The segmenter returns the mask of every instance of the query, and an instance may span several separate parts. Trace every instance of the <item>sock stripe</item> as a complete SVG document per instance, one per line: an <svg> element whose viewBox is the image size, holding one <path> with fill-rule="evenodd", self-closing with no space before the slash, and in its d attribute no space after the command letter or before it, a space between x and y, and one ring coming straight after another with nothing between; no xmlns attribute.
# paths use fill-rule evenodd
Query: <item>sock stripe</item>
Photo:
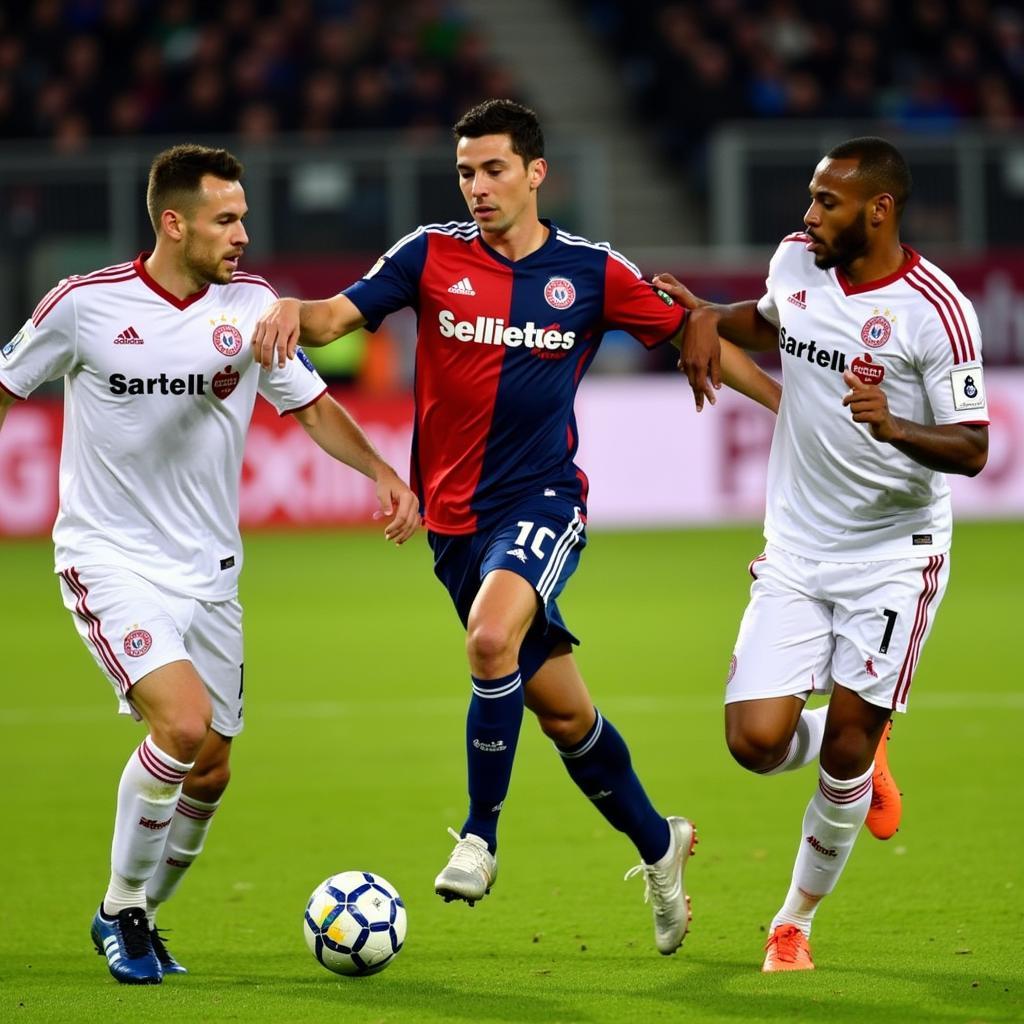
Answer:
<svg viewBox="0 0 1024 1024"><path fill-rule="evenodd" d="M573 759L581 757L587 754L599 740L603 727L604 721L600 711L596 711L597 717L594 725L588 737L586 737L578 747L570 750L565 750L559 749L560 755L565 759Z"/></svg>
<svg viewBox="0 0 1024 1024"><path fill-rule="evenodd" d="M495 699L507 696L511 694L521 686L521 674L517 672L512 680L503 686L488 689L480 686L475 678L473 680L472 689L474 694L479 697L485 699Z"/></svg>
<svg viewBox="0 0 1024 1024"><path fill-rule="evenodd" d="M188 804L179 801L175 812L193 820L202 821L210 819L216 810L201 811Z"/></svg>
<svg viewBox="0 0 1024 1024"><path fill-rule="evenodd" d="M217 809L217 805L210 807L201 807L182 794L176 807L176 812L194 820L203 821L210 819L214 814Z"/></svg>
<svg viewBox="0 0 1024 1024"><path fill-rule="evenodd" d="M556 544L552 556L537 585L537 591L542 600L546 604L571 551L578 543L584 529L584 524L582 520L579 508L575 508L573 519Z"/></svg>
<svg viewBox="0 0 1024 1024"><path fill-rule="evenodd" d="M872 784L871 774L869 773L867 779L859 783L852 789L841 789L828 785L823 779L819 778L819 790L828 801L838 805L844 805L853 803L861 799L871 790Z"/></svg>
<svg viewBox="0 0 1024 1024"><path fill-rule="evenodd" d="M160 781L174 785L182 784L190 769L180 770L167 765L155 752L147 737L136 751L141 763L148 773Z"/></svg>

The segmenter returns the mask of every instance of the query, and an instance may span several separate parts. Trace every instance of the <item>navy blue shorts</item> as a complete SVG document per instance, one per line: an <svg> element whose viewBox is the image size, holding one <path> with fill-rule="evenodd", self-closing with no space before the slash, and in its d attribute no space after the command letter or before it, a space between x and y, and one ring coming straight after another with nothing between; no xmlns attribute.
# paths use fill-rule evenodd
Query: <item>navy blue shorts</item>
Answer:
<svg viewBox="0 0 1024 1024"><path fill-rule="evenodd" d="M532 498L511 510L488 528L469 535L445 535L428 531L428 540L434 555L434 572L448 590L462 623L466 626L472 605L485 577L493 570L506 569L526 579L536 591L540 600L539 612L527 633L520 648L519 667L525 684L547 659L554 648L565 641L576 645L580 641L568 630L555 601L578 564L581 552L586 543L585 521L581 509L564 499L555 496Z"/></svg>

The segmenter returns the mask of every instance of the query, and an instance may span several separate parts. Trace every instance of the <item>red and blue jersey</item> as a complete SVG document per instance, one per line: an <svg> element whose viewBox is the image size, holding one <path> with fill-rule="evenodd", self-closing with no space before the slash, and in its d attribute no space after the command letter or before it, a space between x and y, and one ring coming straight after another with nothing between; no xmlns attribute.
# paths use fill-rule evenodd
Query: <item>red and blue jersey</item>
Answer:
<svg viewBox="0 0 1024 1024"><path fill-rule="evenodd" d="M395 244L362 279L344 291L374 331L389 313L408 305L417 311L418 329L414 386L416 410L410 480L421 499L427 528L441 534L468 534L476 531L525 498L548 493L568 498L585 510L587 478L574 461L578 445L574 408L575 393L607 330L624 329L649 348L668 340L679 332L686 312L643 280L638 268L605 244L593 243L547 224L550 236L540 248L519 261L510 261L484 242L474 222L422 226Z"/></svg>

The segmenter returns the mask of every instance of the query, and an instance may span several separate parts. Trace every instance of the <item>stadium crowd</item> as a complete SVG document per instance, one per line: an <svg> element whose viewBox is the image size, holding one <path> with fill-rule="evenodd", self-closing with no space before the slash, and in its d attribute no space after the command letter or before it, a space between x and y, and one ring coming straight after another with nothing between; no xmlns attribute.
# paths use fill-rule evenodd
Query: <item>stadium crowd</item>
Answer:
<svg viewBox="0 0 1024 1024"><path fill-rule="evenodd" d="M978 0L842 0L830 5L791 0L656 0L639 6L615 0L578 0L589 26L605 41L640 114L651 122L668 157L687 159L720 121L733 119L810 118L881 119L902 130L946 131L957 123L971 118L991 130L1019 128L1024 110L1024 15L1018 3Z"/></svg>
<svg viewBox="0 0 1024 1024"><path fill-rule="evenodd" d="M488 56L483 37L449 5L436 0L398 0L386 5L369 0L291 0L286 4L244 0L206 6L190 0L35 0L30 4L0 4L0 138L50 138L60 150L72 150L91 137L172 134L187 129L190 134L236 133L249 141L264 141L287 129L315 141L337 131L386 128L432 133L448 127L463 109L487 95L517 95L513 78Z"/></svg>

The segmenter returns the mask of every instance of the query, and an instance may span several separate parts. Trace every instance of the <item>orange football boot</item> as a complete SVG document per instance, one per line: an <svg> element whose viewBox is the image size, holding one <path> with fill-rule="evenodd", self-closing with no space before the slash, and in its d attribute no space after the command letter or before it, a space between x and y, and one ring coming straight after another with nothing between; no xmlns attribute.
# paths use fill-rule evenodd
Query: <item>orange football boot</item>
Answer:
<svg viewBox="0 0 1024 1024"><path fill-rule="evenodd" d="M874 837L881 840L886 840L892 837L898 830L901 818L902 805L901 794L890 772L887 756L887 745L891 737L893 723L889 721L884 731L875 754L871 804L867 814L865 824Z"/></svg>
<svg viewBox="0 0 1024 1024"><path fill-rule="evenodd" d="M811 970L815 969L807 937L799 928L791 924L780 924L772 932L765 947L766 955L762 968L763 972Z"/></svg>

